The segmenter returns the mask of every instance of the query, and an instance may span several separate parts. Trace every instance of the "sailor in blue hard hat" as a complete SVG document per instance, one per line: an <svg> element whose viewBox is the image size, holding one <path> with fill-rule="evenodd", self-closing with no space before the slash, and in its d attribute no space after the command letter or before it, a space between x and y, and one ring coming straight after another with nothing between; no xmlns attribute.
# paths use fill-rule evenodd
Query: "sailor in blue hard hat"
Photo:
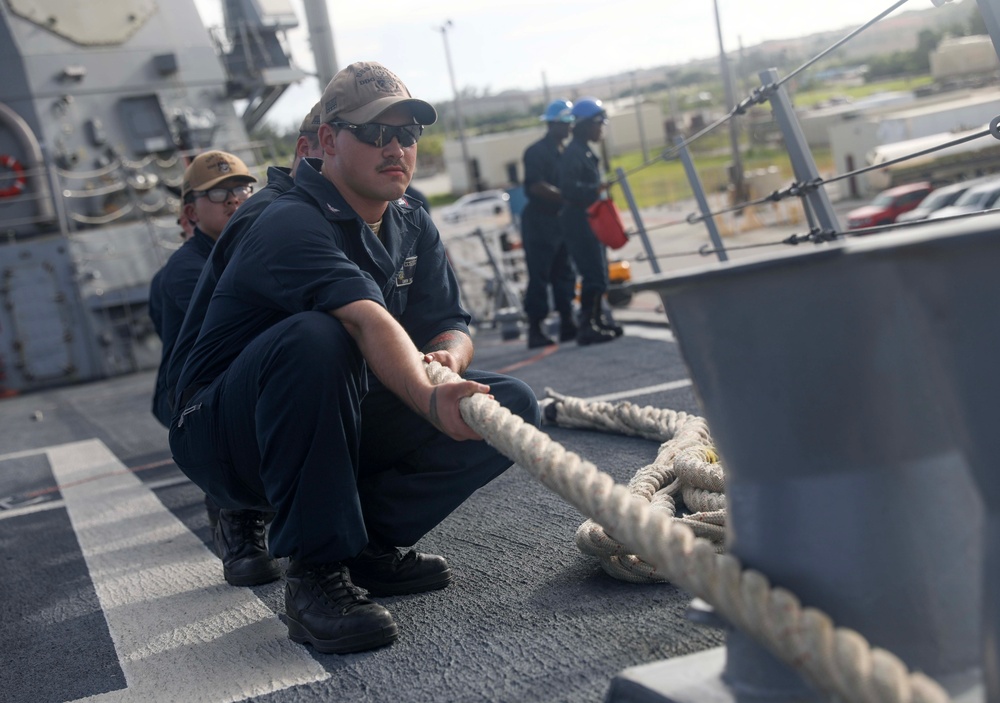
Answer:
<svg viewBox="0 0 1000 703"><path fill-rule="evenodd" d="M608 117L601 100L589 97L580 99L573 105L571 113L574 118L573 135L560 160L559 188L566 202L559 212L559 218L569 251L581 279L580 305L581 313L577 342L581 345L610 341L618 337L618 331L603 320L602 301L608 287L608 267L604 245L598 240L589 224L587 209L607 192L599 171L599 158L590 147L590 143L600 141Z"/></svg>
<svg viewBox="0 0 1000 703"><path fill-rule="evenodd" d="M528 277L524 306L528 321L528 349L557 344L541 327L550 312L548 289L551 285L553 303L560 316L559 342L576 339L577 327L573 319L572 302L575 295L575 274L558 218L558 212L564 201L558 186L559 161L573 121L572 102L560 99L549 103L540 119L548 124L546 134L524 152L524 191L528 201L522 216L522 242L525 254Z"/></svg>

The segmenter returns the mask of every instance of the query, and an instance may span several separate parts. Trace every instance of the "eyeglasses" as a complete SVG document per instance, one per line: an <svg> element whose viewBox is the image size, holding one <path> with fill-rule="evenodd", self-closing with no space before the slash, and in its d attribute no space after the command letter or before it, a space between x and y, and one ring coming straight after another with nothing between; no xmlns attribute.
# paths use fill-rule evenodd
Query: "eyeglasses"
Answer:
<svg viewBox="0 0 1000 703"><path fill-rule="evenodd" d="M333 122L334 126L349 129L357 139L363 143L380 148L390 143L393 138L397 139L401 147L409 147L415 145L422 134L423 126L415 124L410 125L396 126L377 123L367 123L358 125L345 122Z"/></svg>
<svg viewBox="0 0 1000 703"><path fill-rule="evenodd" d="M194 197L207 197L211 203L224 203L231 196L241 201L245 200L252 194L253 190L252 186L244 184L230 188L213 188L202 191L193 191Z"/></svg>

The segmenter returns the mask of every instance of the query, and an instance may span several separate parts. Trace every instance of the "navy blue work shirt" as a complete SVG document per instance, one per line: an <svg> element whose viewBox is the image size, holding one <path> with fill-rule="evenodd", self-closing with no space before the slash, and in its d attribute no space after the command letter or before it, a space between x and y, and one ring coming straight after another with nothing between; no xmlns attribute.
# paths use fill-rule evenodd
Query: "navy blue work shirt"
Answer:
<svg viewBox="0 0 1000 703"><path fill-rule="evenodd" d="M211 252L207 263L203 266L166 369L162 391L171 408L176 394L176 386L186 360L197 339L211 299L221 275L243 237L266 207L279 196L292 188L294 184L289 168L269 167L267 171L267 185L242 203L230 219ZM162 392L158 382L157 393Z"/></svg>
<svg viewBox="0 0 1000 703"><path fill-rule="evenodd" d="M531 188L535 183L543 182L555 187L559 186L559 165L562 152L560 143L546 136L534 143L526 149L523 156L524 166L524 193L528 200L528 207L549 215L555 215L561 207L560 202L547 199L532 195Z"/></svg>
<svg viewBox="0 0 1000 703"><path fill-rule="evenodd" d="M388 204L382 220L379 239L351 208L333 185L319 171L322 161L308 158L299 164L295 187L269 205L246 234L219 280L197 340L178 381L178 401L185 389L208 385L224 372L247 344L271 326L295 314L308 311L332 311L358 300L371 300L384 306L407 332L419 349L443 332L455 330L468 334L469 315L461 306L457 279L449 264L438 232L426 212L402 199Z"/></svg>
<svg viewBox="0 0 1000 703"><path fill-rule="evenodd" d="M174 253L151 281L149 300L150 315L162 343L162 351L151 410L160 422L169 427L171 412L167 390L167 369L187 310L203 267L212 250L215 241L196 226L193 235Z"/></svg>
<svg viewBox="0 0 1000 703"><path fill-rule="evenodd" d="M601 183L601 176L599 168L599 158L594 154L585 138L574 136L565 149L560 160L558 186L566 202L575 207L585 209L598 200Z"/></svg>

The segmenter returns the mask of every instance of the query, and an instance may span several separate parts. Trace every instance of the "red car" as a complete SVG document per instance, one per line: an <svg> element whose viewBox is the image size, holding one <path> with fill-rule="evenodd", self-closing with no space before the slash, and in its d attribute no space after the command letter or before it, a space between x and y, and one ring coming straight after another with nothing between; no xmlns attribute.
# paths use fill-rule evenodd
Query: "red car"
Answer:
<svg viewBox="0 0 1000 703"><path fill-rule="evenodd" d="M898 215L916 208L923 199L933 190L933 186L927 182L920 182L891 188L882 192L869 204L848 212L848 229L857 229L894 223Z"/></svg>

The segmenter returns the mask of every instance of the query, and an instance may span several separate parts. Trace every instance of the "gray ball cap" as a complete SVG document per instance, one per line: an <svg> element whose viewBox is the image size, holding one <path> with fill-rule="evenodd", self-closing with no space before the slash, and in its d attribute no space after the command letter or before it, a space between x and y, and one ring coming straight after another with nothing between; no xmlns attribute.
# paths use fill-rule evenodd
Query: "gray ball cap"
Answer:
<svg viewBox="0 0 1000 703"><path fill-rule="evenodd" d="M322 121L326 123L336 120L357 124L361 124L373 121L390 108L400 104L410 107L417 124L430 125L437 121L437 113L429 103L412 97L408 89L395 74L377 62L355 62L338 72L324 90L321 100L323 114Z"/></svg>

